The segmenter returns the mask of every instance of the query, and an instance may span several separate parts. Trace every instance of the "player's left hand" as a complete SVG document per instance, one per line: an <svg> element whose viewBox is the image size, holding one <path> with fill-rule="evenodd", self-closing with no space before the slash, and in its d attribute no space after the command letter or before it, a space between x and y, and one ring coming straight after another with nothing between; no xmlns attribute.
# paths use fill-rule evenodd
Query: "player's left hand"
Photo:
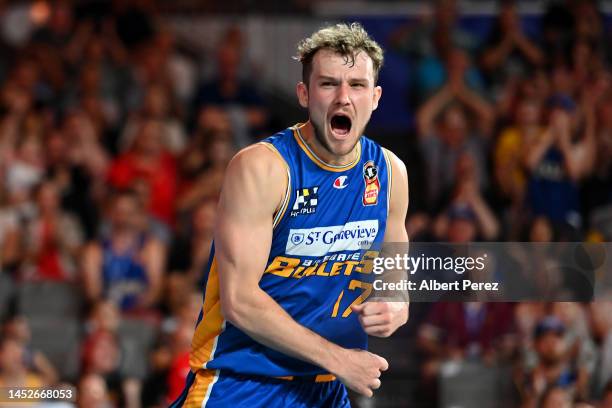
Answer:
<svg viewBox="0 0 612 408"><path fill-rule="evenodd" d="M408 319L409 309L408 303L403 302L370 301L357 305L352 305L351 308L353 312L358 314L359 321L365 332L369 335L379 337L388 337L396 331L401 326L406 323Z"/></svg>

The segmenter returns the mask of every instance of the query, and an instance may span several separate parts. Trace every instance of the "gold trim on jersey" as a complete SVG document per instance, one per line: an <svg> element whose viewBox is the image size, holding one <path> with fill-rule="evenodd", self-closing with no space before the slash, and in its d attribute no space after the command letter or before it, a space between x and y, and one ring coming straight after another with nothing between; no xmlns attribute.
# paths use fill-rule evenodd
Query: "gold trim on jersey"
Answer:
<svg viewBox="0 0 612 408"><path fill-rule="evenodd" d="M389 215L389 211L391 199L392 185L392 168L391 159L389 155L391 153L387 149L381 146L385 160L387 165L388 183L387 190L388 188L387 195L387 216Z"/></svg>
<svg viewBox="0 0 612 408"><path fill-rule="evenodd" d="M357 145L357 155L356 159L352 162L346 165L334 165L327 163L318 157L314 152L308 145L304 140L301 133L300 128L306 124L298 124L292 127L292 129L296 140L298 144L309 158L318 166L323 169L328 171L335 172L341 172L349 170L356 166L359 162L361 158L361 138Z"/></svg>

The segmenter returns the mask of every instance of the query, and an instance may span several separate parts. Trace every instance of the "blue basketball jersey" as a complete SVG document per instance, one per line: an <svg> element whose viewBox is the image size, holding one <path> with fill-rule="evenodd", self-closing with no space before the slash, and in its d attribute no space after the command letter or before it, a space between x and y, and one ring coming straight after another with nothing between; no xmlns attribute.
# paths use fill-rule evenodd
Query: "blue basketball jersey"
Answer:
<svg viewBox="0 0 612 408"><path fill-rule="evenodd" d="M281 206L274 217L273 234L270 252L260 285L294 320L332 342L346 348L367 349L367 337L350 305L364 301L372 290L370 268L365 268L364 263L374 255L367 250L383 242L388 211L391 174L388 152L364 136L359 140L357 160L345 166L332 166L319 159L303 140L299 126L295 126L266 139L261 143L279 155L286 164L288 187ZM213 244L211 260L206 272L204 301L192 345L190 364L194 373L201 369L219 370L242 374L275 377L325 375L321 368L278 352L257 342L222 317L220 306L218 276Z"/></svg>

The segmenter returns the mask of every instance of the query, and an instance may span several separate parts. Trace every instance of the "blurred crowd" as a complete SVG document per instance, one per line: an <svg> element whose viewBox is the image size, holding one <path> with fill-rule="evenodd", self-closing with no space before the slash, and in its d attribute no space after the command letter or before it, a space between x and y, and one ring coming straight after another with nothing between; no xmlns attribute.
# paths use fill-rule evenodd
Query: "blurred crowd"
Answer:
<svg viewBox="0 0 612 408"><path fill-rule="evenodd" d="M10 33L0 39L0 261L0 386L35 386L68 382L78 387L79 407L112 407L165 406L181 392L187 371L190 342L202 300L201 281L209 256L217 198L226 165L239 146L247 145L267 131L269 112L257 90L244 80L243 39L241 31L230 27L222 36L214 54L205 60L189 49L181 49L149 1L72 2L31 2L23 21L30 31L18 43ZM50 310L66 297L79 299L55 315ZM7 4L1 11L12 12Z"/></svg>
<svg viewBox="0 0 612 408"><path fill-rule="evenodd" d="M610 30L594 1L551 2L530 36L514 1L500 1L498 14L487 37L479 39L460 25L455 1L438 1L428 19L397 29L389 39L392 49L412 59L414 75L411 99L416 115L416 137L421 159L420 173L426 179L419 203L410 209L407 227L412 241L471 242L475 241L517 241L540 242L569 241L603 242L612 240L612 101ZM435 403L440 395L440 375L451 362L476 363L484 367L495 365L509 367L513 402L507 406L538 407L567 407L577 405L612 407L612 305L608 302L584 303L509 303L438 303L430 307L416 331L421 361L419 399Z"/></svg>
<svg viewBox="0 0 612 408"><path fill-rule="evenodd" d="M239 148L274 132L274 112L262 96L243 53L247 42L239 28L229 27L219 39L215 53L206 58L178 43L149 0L81 3L64 1L31 3L26 14L27 27L8 27L0 36L0 387L72 384L79 389L77 404L83 407L164 407L181 392L187 371L190 342L201 305L203 270L208 262L218 194L227 162ZM420 160L407 166L424 179L422 190L411 185L411 208L406 225L412 241L612 241L612 103L610 33L595 2L577 0L551 4L538 22L538 36L525 33L514 2L503 0L488 37L481 40L461 27L455 1L439 0L425 19L407 24L382 41L387 51L407 57L413 69L411 98L416 127L400 137L416 139ZM439 370L448 360L511 364L517 405L555 407L598 401L612 408L612 304L600 303L439 304L431 305L418 327L418 347L421 358L420 401L436 401Z"/></svg>

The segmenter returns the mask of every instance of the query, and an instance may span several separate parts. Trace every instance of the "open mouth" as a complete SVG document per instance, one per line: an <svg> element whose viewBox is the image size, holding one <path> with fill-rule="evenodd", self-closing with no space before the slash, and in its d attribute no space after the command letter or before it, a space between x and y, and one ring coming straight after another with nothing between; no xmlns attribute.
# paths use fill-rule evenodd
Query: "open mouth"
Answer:
<svg viewBox="0 0 612 408"><path fill-rule="evenodd" d="M336 134L341 135L347 135L350 131L352 123L349 117L341 114L337 114L332 117L330 123L332 131Z"/></svg>

